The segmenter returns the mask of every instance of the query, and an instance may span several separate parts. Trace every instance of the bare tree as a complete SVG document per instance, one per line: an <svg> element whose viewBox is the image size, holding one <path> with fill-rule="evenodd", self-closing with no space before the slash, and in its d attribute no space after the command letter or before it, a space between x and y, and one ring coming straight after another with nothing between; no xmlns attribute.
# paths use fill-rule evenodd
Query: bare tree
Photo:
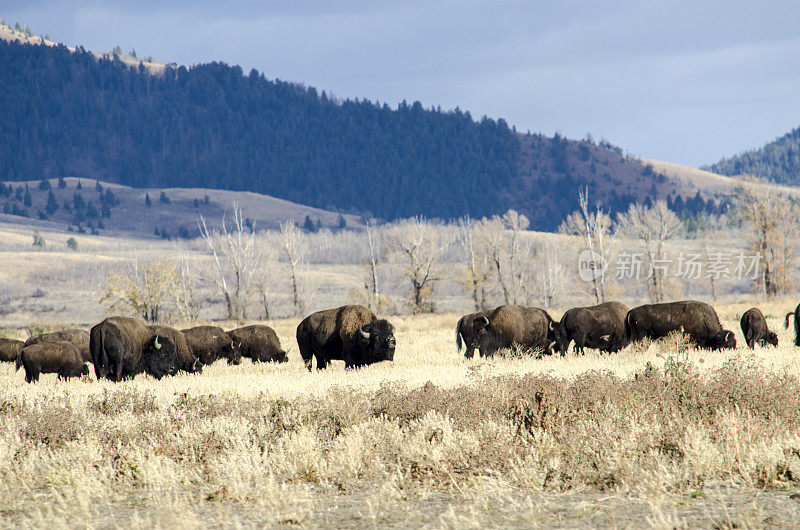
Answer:
<svg viewBox="0 0 800 530"><path fill-rule="evenodd" d="M112 272L108 277L105 293L100 302L107 305L111 311L121 311L140 316L145 320L151 322L157 322L164 318L169 311L170 303L174 300L173 296L177 279L175 264L168 260L162 259L140 262L136 259L125 269Z"/></svg>
<svg viewBox="0 0 800 530"><path fill-rule="evenodd" d="M490 219L485 219L476 224L476 234L483 243L484 252L487 257L506 304L522 304L528 301L530 293L530 275L532 274L534 249L532 238L525 232L529 226L529 220L523 215L513 210L509 210L501 217L495 216Z"/></svg>
<svg viewBox="0 0 800 530"><path fill-rule="evenodd" d="M289 277L292 287L293 303L295 315L303 315L306 311L311 293L308 280L308 268L304 261L307 248L305 236L299 227L292 221L285 221L280 224L280 241L282 254L287 262Z"/></svg>
<svg viewBox="0 0 800 530"><path fill-rule="evenodd" d="M402 276L410 285L410 297L415 313L435 310L432 301L435 283L443 277L442 256L453 241L453 233L440 225L435 225L420 218L415 218L400 222L390 227L387 234L391 260L400 268Z"/></svg>
<svg viewBox="0 0 800 530"><path fill-rule="evenodd" d="M563 291L564 281L566 274L563 264L559 257L559 245L557 241L549 240L544 243L542 250L539 254L540 258L539 264L540 274L541 295L543 306L547 309L555 307L559 303Z"/></svg>
<svg viewBox="0 0 800 530"><path fill-rule="evenodd" d="M201 235L214 259L214 271L212 278L225 300L229 319L247 319L247 309L250 296L253 276L258 260L254 242L255 230L248 227L238 203L234 203L230 216L227 211L223 216L220 229L212 231L207 227L205 219L202 215L198 224Z"/></svg>
<svg viewBox="0 0 800 530"><path fill-rule="evenodd" d="M270 302L273 293L273 289L278 261L277 250L267 238L261 238L256 242L257 264L254 271L253 284L259 300L260 304L264 311L264 319L267 320L271 319Z"/></svg>
<svg viewBox="0 0 800 530"><path fill-rule="evenodd" d="M374 219L369 219L365 222L369 254L368 259L368 282L367 286L372 302L370 306L377 310L381 305L381 297L378 276L378 260L379 248L377 221Z"/></svg>
<svg viewBox="0 0 800 530"><path fill-rule="evenodd" d="M179 261L176 270L174 296L177 310L181 317L192 322L199 317L201 306L201 302L199 296L199 287L196 276L191 269L189 261L189 252L181 243L177 243L175 247L176 252L179 257Z"/></svg>
<svg viewBox="0 0 800 530"><path fill-rule="evenodd" d="M768 190L755 179L748 177L735 190L738 211L741 217L750 230L750 248L760 258L758 281L755 285L760 293L766 296L773 296L789 292L795 281L794 274L796 257L795 242L786 235L795 232L799 216L797 207L784 196Z"/></svg>
<svg viewBox="0 0 800 530"><path fill-rule="evenodd" d="M458 231L457 240L462 250L466 260L466 277L458 283L472 296L474 306L476 311L485 310L488 306L487 300L491 286L492 272L485 237L485 231L480 229L484 227L479 221L477 229L475 224L468 216L458 220Z"/></svg>
<svg viewBox="0 0 800 530"><path fill-rule="evenodd" d="M647 286L652 303L659 303L666 299L664 283L668 272L664 264L668 262L664 249L665 242L677 236L683 228L683 224L674 212L670 210L664 200L659 200L651 207L632 203L627 211L618 215L618 229L622 235L639 242L643 249L649 265L648 270Z"/></svg>
<svg viewBox="0 0 800 530"><path fill-rule="evenodd" d="M579 209L569 215L559 228L560 233L575 235L580 237L587 252L585 257L592 272L592 291L597 304L605 302L606 292L606 270L614 243L614 239L611 231L613 223L609 215L598 207L593 211L589 210L588 188L579 190Z"/></svg>

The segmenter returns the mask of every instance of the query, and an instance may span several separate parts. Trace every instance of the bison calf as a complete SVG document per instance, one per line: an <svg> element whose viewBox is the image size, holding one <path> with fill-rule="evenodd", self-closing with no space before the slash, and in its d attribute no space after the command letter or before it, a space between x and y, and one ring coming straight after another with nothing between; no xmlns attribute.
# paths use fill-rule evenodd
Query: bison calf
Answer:
<svg viewBox="0 0 800 530"><path fill-rule="evenodd" d="M88 375L89 371L77 347L67 342L50 342L26 346L20 352L16 361L16 370L24 366L26 374L25 379L28 383L38 381L40 373L57 373L59 378L79 377L83 375Z"/></svg>
<svg viewBox="0 0 800 530"><path fill-rule="evenodd" d="M287 362L288 358L287 354L282 348L278 337L274 330L268 326L262 325L251 325L232 330L227 333L230 338L233 342L240 350L242 357L248 357L254 362Z"/></svg>
<svg viewBox="0 0 800 530"><path fill-rule="evenodd" d="M0 337L0 361L7 362L15 362L20 351L24 346L24 342L16 339L9 339Z"/></svg>
<svg viewBox="0 0 800 530"><path fill-rule="evenodd" d="M741 328L747 344L750 349L754 349L756 343L763 347L766 343L778 347L778 338L776 333L769 330L764 316L760 309L754 307L745 312L742 316L740 322Z"/></svg>
<svg viewBox="0 0 800 530"><path fill-rule="evenodd" d="M346 369L359 367L393 359L396 344L394 326L386 320L379 320L375 314L366 307L358 305L347 305L341 307L320 311L308 316L298 325L296 336L301 356L309 371L312 366L312 357L317 359L317 369L324 369L333 360L344 360Z"/></svg>

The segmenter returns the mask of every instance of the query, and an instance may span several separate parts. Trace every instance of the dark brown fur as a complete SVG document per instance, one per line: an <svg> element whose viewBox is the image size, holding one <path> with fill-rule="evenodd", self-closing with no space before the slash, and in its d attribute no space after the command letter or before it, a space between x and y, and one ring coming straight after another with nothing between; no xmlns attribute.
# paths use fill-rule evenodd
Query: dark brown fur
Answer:
<svg viewBox="0 0 800 530"><path fill-rule="evenodd" d="M311 370L312 358L317 358L317 369L324 369L333 360L344 360L346 368L354 368L386 360L393 360L395 345L394 328L387 320L378 320L376 315L366 307L358 305L348 305L314 313L305 318L297 328L296 336L301 355L307 368Z"/></svg>
<svg viewBox="0 0 800 530"><path fill-rule="evenodd" d="M234 343L239 345L242 357L248 357L254 362L286 362L288 358L287 354L282 348L278 337L274 330L268 326L262 325L252 325L235 329L228 332L228 335Z"/></svg>
<svg viewBox="0 0 800 530"><path fill-rule="evenodd" d="M479 317L473 320L473 332L479 337L481 350L485 356L493 356L499 349L517 346L546 353L550 352L555 342L555 324L547 312L539 308L513 305L505 305L497 308L487 317Z"/></svg>
<svg viewBox="0 0 800 530"><path fill-rule="evenodd" d="M658 339L681 329L693 340L698 347L710 349L732 349L737 346L733 332L724 330L714 309L708 304L697 301L680 301L670 303L650 304L637 307L631 310L625 318L626 335L631 342L640 340L643 338Z"/></svg>
<svg viewBox="0 0 800 530"><path fill-rule="evenodd" d="M59 378L79 377L83 375L88 375L89 371L83 360L79 349L70 342L45 342L24 347L16 359L16 370L24 366L26 374L25 379L29 383L38 381L40 373L57 373Z"/></svg>
<svg viewBox="0 0 800 530"><path fill-rule="evenodd" d="M9 339L0 337L0 361L5 362L15 362L20 351L24 346L24 342L16 339Z"/></svg>
<svg viewBox="0 0 800 530"><path fill-rule="evenodd" d="M785 321L785 326L788 330L789 324L790 317L794 317L794 323L795 337L794 342L795 346L800 346L800 304L798 304L794 312L790 312L786 314Z"/></svg>
<svg viewBox="0 0 800 530"><path fill-rule="evenodd" d="M584 347L596 348L605 352L617 352L627 344L625 329L625 318L630 308L624 304L614 301L588 307L572 308L565 312L559 324L558 343L558 349L563 356L567 351L570 342L575 341L574 349L576 353L583 353Z"/></svg>
<svg viewBox="0 0 800 530"><path fill-rule="evenodd" d="M228 359L228 364L240 364L241 360L241 349L222 328L215 326L197 326L182 330L182 331L194 355L199 358L204 365L209 365L219 359L224 358Z"/></svg>
<svg viewBox="0 0 800 530"><path fill-rule="evenodd" d="M472 358L476 349L479 351L479 356L484 356L479 348L478 337L473 332L473 322L475 318L483 316L487 317L491 314L493 310L486 310L480 312L468 314L461 317L458 322L456 328L456 343L458 352L460 352L462 347L462 338L465 348L465 358Z"/></svg>
<svg viewBox="0 0 800 530"><path fill-rule="evenodd" d="M754 349L756 343L763 347L768 344L778 347L778 339L777 334L769 330L764 316L760 309L754 307L745 312L742 316L740 321L740 325L747 344L750 349Z"/></svg>
<svg viewBox="0 0 800 530"><path fill-rule="evenodd" d="M194 353L189 345L185 336L182 331L171 327L156 324L148 327L160 337L168 337L174 342L177 347L177 351L179 366L181 370L191 373L198 373L202 371L202 364Z"/></svg>
<svg viewBox="0 0 800 530"><path fill-rule="evenodd" d="M69 329L31 336L25 343L25 346L49 342L68 342L76 346L80 352L84 362L91 362L91 356L89 344L90 340L90 336L88 332L78 329Z"/></svg>

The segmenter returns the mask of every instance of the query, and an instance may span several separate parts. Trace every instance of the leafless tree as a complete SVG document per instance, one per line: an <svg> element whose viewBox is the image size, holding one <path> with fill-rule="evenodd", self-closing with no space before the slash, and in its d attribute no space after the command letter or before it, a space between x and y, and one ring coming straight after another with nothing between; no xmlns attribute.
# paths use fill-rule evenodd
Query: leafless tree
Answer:
<svg viewBox="0 0 800 530"><path fill-rule="evenodd" d="M169 316L177 279L175 265L172 261L164 259L157 259L140 262L136 258L127 268L114 271L109 274L104 295L101 300L101 304L106 304L112 311L121 311L140 316L145 320L151 322L157 322Z"/></svg>
<svg viewBox="0 0 800 530"><path fill-rule="evenodd" d="M258 262L258 258L254 243L255 230L247 227L245 219L238 203L234 203L231 212L223 215L220 228L212 231L207 226L205 219L202 215L198 224L201 235L213 257L214 263L214 272L211 276L225 300L229 319L247 319L247 309L252 287L253 274Z"/></svg>
<svg viewBox="0 0 800 530"><path fill-rule="evenodd" d="M482 229L484 225L480 221L476 224L468 216L459 220L458 225L457 239L466 261L466 277L458 283L471 295L476 311L488 309L488 296L491 288L492 270L487 250L486 231Z"/></svg>
<svg viewBox="0 0 800 530"><path fill-rule="evenodd" d="M292 221L285 221L280 224L280 236L281 252L287 263L289 278L291 283L294 309L296 316L305 314L311 295L310 285L308 279L308 268L304 261L307 248L305 236L299 227Z"/></svg>
<svg viewBox="0 0 800 530"><path fill-rule="evenodd" d="M410 297L415 313L434 310L432 300L435 283L445 276L441 258L453 241L452 231L441 225L435 225L420 218L415 218L400 222L388 228L387 235L390 252L390 258L394 264L398 266L404 279L410 284Z"/></svg>
<svg viewBox="0 0 800 530"><path fill-rule="evenodd" d="M532 239L526 231L530 224L528 218L513 210L509 210L501 217L495 216L490 219L485 219L476 225L476 234L484 244L484 251L493 270L493 276L497 282L506 304L522 304L527 303L530 297L530 277L533 272L533 257L535 253Z"/></svg>
<svg viewBox="0 0 800 530"><path fill-rule="evenodd" d="M177 310L181 317L187 320L192 321L196 320L199 316L201 305L199 294L199 287L196 274L192 270L190 266L189 256L189 252L182 243L177 243L175 246L176 253L179 257L176 273L174 294Z"/></svg>
<svg viewBox="0 0 800 530"><path fill-rule="evenodd" d="M380 308L382 304L378 274L379 254L378 226L376 219L368 219L366 222L366 231L369 255L367 259L368 273L367 289L371 300L370 307L376 310Z"/></svg>
<svg viewBox="0 0 800 530"><path fill-rule="evenodd" d="M273 295L273 290L278 262L277 253L277 248L273 246L272 241L265 238L259 238L256 243L258 261L254 271L254 277L253 284L261 306L264 311L264 319L268 321L271 317L271 299Z"/></svg>
<svg viewBox="0 0 800 530"><path fill-rule="evenodd" d="M559 245L557 241L548 240L544 244L542 250L539 254L539 260L541 295L543 306L547 309L555 307L560 302L561 296L564 290L564 281L566 274L565 268L559 256Z"/></svg>
<svg viewBox="0 0 800 530"><path fill-rule="evenodd" d="M592 272L592 290L596 303L604 303L606 296L606 271L614 242L612 231L613 223L610 216L597 207L593 212L589 209L588 188L579 190L579 209L569 215L559 228L560 233L575 235L580 237L587 253L583 257L587 260Z"/></svg>
<svg viewBox="0 0 800 530"><path fill-rule="evenodd" d="M640 243L648 262L648 271L647 285L652 303L662 302L666 299L665 288L665 281L668 271L665 265L669 263L664 250L665 242L677 236L683 228L683 224L674 212L670 210L664 200L659 200L650 207L639 204L631 204L628 211L618 215L618 230L624 236Z"/></svg>
<svg viewBox="0 0 800 530"><path fill-rule="evenodd" d="M798 208L784 196L760 186L758 180L748 177L736 188L735 193L738 210L742 219L750 231L750 248L759 258L759 267L757 291L769 297L789 292L795 282L796 242L786 235L795 233L798 220Z"/></svg>

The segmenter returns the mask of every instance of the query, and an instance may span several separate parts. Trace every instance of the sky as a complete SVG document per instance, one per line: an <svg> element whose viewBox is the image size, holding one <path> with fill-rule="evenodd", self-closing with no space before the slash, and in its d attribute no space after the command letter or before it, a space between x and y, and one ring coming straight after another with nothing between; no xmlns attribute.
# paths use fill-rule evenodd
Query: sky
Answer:
<svg viewBox="0 0 800 530"><path fill-rule="evenodd" d="M187 64L221 61L261 72L268 78L300 82L343 98L365 98L394 106L404 99L425 106L467 110L475 117L503 118L519 130L584 138L588 132L597 140L605 138L632 154L696 167L762 145L800 125L800 2L739 0L599 1L344 0L286 1L152 0L0 0L0 17L58 41L96 51L112 49L115 45L168 62Z"/></svg>

